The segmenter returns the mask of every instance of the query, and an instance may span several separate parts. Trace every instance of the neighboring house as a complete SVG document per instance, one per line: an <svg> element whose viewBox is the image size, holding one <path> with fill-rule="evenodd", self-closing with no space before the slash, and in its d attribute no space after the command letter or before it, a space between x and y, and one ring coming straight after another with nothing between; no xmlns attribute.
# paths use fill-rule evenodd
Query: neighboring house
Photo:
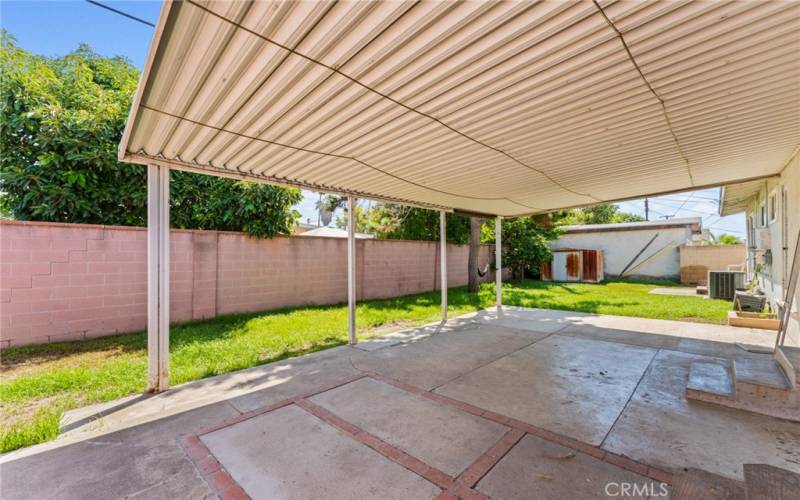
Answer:
<svg viewBox="0 0 800 500"><path fill-rule="evenodd" d="M719 212L722 217L745 211L747 227L747 246L748 250L747 269L750 278L757 278L759 286L767 296L773 308L784 298L784 290L789 281L789 275L800 229L800 154L796 153L778 175L770 178L725 186L721 189ZM785 344L800 347L800 297L795 293Z"/></svg>
<svg viewBox="0 0 800 500"><path fill-rule="evenodd" d="M682 218L662 221L638 222L627 223L563 226L563 236L550 244L551 249L602 250L603 256L603 268L605 277L640 277L678 280L680 276L680 247L697 241L703 234L701 218Z"/></svg>
<svg viewBox="0 0 800 500"><path fill-rule="evenodd" d="M296 233L295 236L313 236L320 237L343 238L347 238L347 230L333 227L317 227L317 228L305 231L301 233ZM354 238L361 239L375 239L374 235L363 233L356 233Z"/></svg>
<svg viewBox="0 0 800 500"><path fill-rule="evenodd" d="M315 224L311 224L310 220L305 223L301 222L293 228L292 235L298 235L321 227Z"/></svg>

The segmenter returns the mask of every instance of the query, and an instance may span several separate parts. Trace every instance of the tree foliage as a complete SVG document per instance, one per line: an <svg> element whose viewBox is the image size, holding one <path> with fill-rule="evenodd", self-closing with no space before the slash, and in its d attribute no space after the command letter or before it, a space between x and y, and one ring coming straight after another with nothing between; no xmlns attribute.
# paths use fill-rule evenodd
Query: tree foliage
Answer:
<svg viewBox="0 0 800 500"><path fill-rule="evenodd" d="M527 274L538 274L540 262L551 259L548 243L557 238L559 233L551 215L534 216L504 219L502 226L504 264L511 268L515 277L520 278ZM356 231L372 234L381 239L439 240L439 211L382 203L378 203L367 209L357 206L356 217ZM457 244L465 244L470 242L470 217L458 214L448 213L446 221L447 225L447 242ZM494 218L482 219L480 243L494 243ZM342 228L346 227L347 219L346 214L337 219L337 225Z"/></svg>
<svg viewBox="0 0 800 500"><path fill-rule="evenodd" d="M368 218L370 211L362 206L356 205L355 210L355 214L356 226L355 231L361 233L374 234L371 228L370 223ZM348 221L349 211L347 207L345 207L342 214L337 217L335 226L341 229L346 229L348 225Z"/></svg>
<svg viewBox="0 0 800 500"><path fill-rule="evenodd" d="M330 194L326 194L319 199L315 204L315 207L319 213L321 225L324 226L328 226L336 210L346 206L347 202L347 197ZM339 226L338 218L337 220L337 226Z"/></svg>
<svg viewBox="0 0 800 500"><path fill-rule="evenodd" d="M0 43L0 150L0 212L22 220L128 225L144 225L146 221L146 168L117 162L117 150L138 78L138 70L121 57L108 58L97 55L84 45L66 56L51 58L33 55L16 46L13 38L3 31ZM174 227L239 230L266 237L289 232L299 215L290 208L301 198L300 191L182 172L171 172L171 222Z"/></svg>
<svg viewBox="0 0 800 500"><path fill-rule="evenodd" d="M356 211L357 231L372 234L381 239L426 240L435 241L440 239L439 230L440 216L439 211L384 203L377 203L369 209L362 212ZM457 244L466 244L469 240L469 217L449 212L446 216L446 222L447 242ZM346 227L346 215L336 222L342 227Z"/></svg>
<svg viewBox="0 0 800 500"><path fill-rule="evenodd" d="M743 243L737 236L730 234L725 233L721 235L718 239L718 243L724 245L735 245Z"/></svg>
<svg viewBox="0 0 800 500"><path fill-rule="evenodd" d="M564 210L554 212L553 217L555 222L560 225L583 224L606 224L645 221L645 218L637 214L622 211L614 204L605 203L583 208Z"/></svg>
<svg viewBox="0 0 800 500"><path fill-rule="evenodd" d="M549 215L504 219L501 226L503 253L503 264L510 269L514 278L521 279L526 275L538 275L540 263L548 261L553 257L548 244L559 237L558 227L552 225ZM483 242L495 242L495 220L489 220L483 229Z"/></svg>
<svg viewBox="0 0 800 500"><path fill-rule="evenodd" d="M171 171L171 223L173 227L197 229L239 231L243 231L257 237L271 237L277 234L289 234L301 214L291 208L303 198L300 190L176 171Z"/></svg>

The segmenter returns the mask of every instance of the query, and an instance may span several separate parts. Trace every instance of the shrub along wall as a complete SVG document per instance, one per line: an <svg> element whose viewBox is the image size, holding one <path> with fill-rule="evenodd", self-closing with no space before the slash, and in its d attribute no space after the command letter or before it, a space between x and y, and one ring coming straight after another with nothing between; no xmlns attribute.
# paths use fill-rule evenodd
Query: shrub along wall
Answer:
<svg viewBox="0 0 800 500"><path fill-rule="evenodd" d="M146 326L147 284L146 228L32 222L0 221L0 347L86 338L143 330ZM242 233L210 231L173 230L171 234L170 311L172 323L206 319L222 314L267 310L282 307L341 303L346 301L347 240L321 237L278 237L271 239L256 239ZM400 296L439 289L438 242L357 239L357 295L359 300ZM464 285L467 281L468 246L448 245L448 286ZM479 262L482 267L491 256L491 246L482 246ZM487 273L486 280L494 280L492 273Z"/></svg>

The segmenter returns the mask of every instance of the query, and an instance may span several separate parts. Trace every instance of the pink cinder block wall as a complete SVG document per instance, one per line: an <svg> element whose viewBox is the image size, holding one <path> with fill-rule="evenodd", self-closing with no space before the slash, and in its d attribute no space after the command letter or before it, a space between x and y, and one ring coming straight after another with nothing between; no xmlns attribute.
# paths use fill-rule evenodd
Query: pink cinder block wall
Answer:
<svg viewBox="0 0 800 500"><path fill-rule="evenodd" d="M145 228L11 221L0 221L0 347L86 338L143 330L146 326L147 278L146 232ZM241 233L209 231L173 230L171 234L171 322L211 318L221 314L259 311L292 306L340 303L346 301L346 241L342 239L310 237L278 237L271 239L256 239ZM359 299L387 298L439 289L438 246L436 242L370 240L357 240L357 290ZM448 286L464 285L467 280L467 246L448 245ZM491 256L491 247L481 247L480 263L482 267ZM494 279L490 272L484 279Z"/></svg>

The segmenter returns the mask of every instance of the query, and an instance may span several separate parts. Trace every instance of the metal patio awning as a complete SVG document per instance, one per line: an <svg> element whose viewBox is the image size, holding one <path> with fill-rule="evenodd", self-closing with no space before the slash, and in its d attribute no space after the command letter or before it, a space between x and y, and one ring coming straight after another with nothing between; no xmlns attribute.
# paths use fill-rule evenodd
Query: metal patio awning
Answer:
<svg viewBox="0 0 800 500"><path fill-rule="evenodd" d="M745 211L750 203L752 197L756 195L766 184L766 180L756 180L742 183L724 186L721 190L719 200L718 212L720 216L726 216Z"/></svg>
<svg viewBox="0 0 800 500"><path fill-rule="evenodd" d="M164 4L120 149L122 160L426 206L508 216L746 180L777 173L800 144L800 1L552 2L465 3L398 1L214 2L191 0Z"/></svg>

